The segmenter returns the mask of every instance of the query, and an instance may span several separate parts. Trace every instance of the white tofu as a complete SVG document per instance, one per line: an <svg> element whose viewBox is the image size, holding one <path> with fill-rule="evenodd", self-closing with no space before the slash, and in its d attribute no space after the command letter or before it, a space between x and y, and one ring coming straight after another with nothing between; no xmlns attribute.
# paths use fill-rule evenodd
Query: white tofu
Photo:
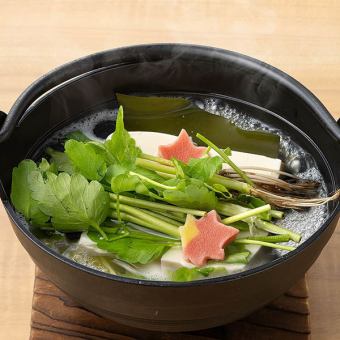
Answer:
<svg viewBox="0 0 340 340"><path fill-rule="evenodd" d="M182 267L190 268L194 268L195 266L189 262L185 260L183 256L182 247L178 246L179 247L173 247L164 254L161 259L161 268L164 275L168 275L169 273L174 271ZM207 266L212 267L219 268L225 268L228 274L239 272L245 268L246 264L231 264L220 262L214 262L210 264L208 262ZM255 245L245 245L245 249L251 253L248 258L249 262L256 254L260 250L261 246ZM240 232L238 237L243 238L249 236L249 232ZM266 235L269 233L262 231L258 231L257 235Z"/></svg>
<svg viewBox="0 0 340 340"><path fill-rule="evenodd" d="M141 149L144 153L149 154L154 156L158 156L158 146L163 145L170 144L176 140L177 136L172 135L163 133L156 132L140 131L133 131L128 133L135 139L137 144ZM282 163L280 159L271 158L266 156L242 152L236 151L232 151L230 158L237 166L242 167L248 167L253 166L264 167L270 169L276 170L280 170ZM256 173L269 175L278 178L278 174L274 172L269 172L258 170L252 170ZM209 153L210 156L215 156L218 154L212 149ZM223 169L231 169L227 164L223 164Z"/></svg>
<svg viewBox="0 0 340 340"><path fill-rule="evenodd" d="M108 252L97 247L97 244L93 241L87 236L87 232L83 232L78 242L78 247L82 248L91 256L100 256L109 254Z"/></svg>

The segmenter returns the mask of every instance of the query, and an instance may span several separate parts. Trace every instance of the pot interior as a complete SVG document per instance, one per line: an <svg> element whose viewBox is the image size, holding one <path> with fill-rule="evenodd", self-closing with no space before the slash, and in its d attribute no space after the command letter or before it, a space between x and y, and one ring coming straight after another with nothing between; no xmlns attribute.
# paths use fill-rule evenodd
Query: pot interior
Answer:
<svg viewBox="0 0 340 340"><path fill-rule="evenodd" d="M313 109L307 106L302 97L298 98L283 84L271 77L240 63L231 62L223 65L215 64L208 60L198 59L186 65L185 60L163 60L152 62L133 63L108 67L90 72L59 86L33 103L20 120L11 137L0 145L1 178L3 187L2 199L7 201L10 193L11 171L23 158L39 158L42 153L42 148L53 134L72 123L86 117L105 113L103 120L113 117L117 104L113 98L114 92L179 96L187 97L215 114L213 106L230 107L228 119L237 114L241 117L250 117L266 125L271 130L293 141L304 150L322 176L325 193L334 191L339 185L326 158L334 162L333 167L340 163L339 156L330 157L329 148L333 143L325 131L321 130L313 114ZM192 119L183 118L171 126L164 124L161 117L155 117L151 120L141 116L126 117L126 126L128 130L149 130L177 134L181 127L191 130L194 125ZM256 266L277 259L281 254L276 251L263 251L251 265ZM337 206L332 201L325 210L319 210L313 218L321 213L325 219L333 213ZM315 224L306 237L310 236L323 225L315 219ZM210 127L207 137L214 135L214 128ZM302 162L305 154L300 154ZM312 140L318 141L318 147ZM281 157L288 156L283 154L281 149Z"/></svg>

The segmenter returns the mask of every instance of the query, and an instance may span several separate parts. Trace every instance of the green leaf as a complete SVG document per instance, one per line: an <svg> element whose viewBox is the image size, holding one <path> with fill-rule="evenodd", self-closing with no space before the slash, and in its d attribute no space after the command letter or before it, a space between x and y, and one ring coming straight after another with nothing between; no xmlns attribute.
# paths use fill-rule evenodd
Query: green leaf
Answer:
<svg viewBox="0 0 340 340"><path fill-rule="evenodd" d="M128 132L124 127L123 114L123 110L122 105L118 111L117 119L116 124L116 129L109 140L107 140L104 144L109 153L110 157L111 163L120 165L128 170L133 169L136 159L141 153L140 149L136 145L135 140L130 136Z"/></svg>
<svg viewBox="0 0 340 340"><path fill-rule="evenodd" d="M189 161L188 165L182 165L185 174L189 177L199 179L205 182L209 181L212 177L212 176L218 172L222 169L222 164L223 162L221 158L217 156L213 157L209 157L201 158L196 159L194 158Z"/></svg>
<svg viewBox="0 0 340 340"><path fill-rule="evenodd" d="M242 264L246 264L249 262L248 258L250 254L250 252L248 251L243 251L245 252L240 252L231 254L227 256L225 260L223 262L230 264L238 263Z"/></svg>
<svg viewBox="0 0 340 340"><path fill-rule="evenodd" d="M160 258L169 247L167 243L159 243L154 240L138 238L134 237L126 237L118 239L112 240L104 240L99 237L98 233L93 232L89 232L88 235L91 240L97 243L98 248L105 250L112 253L119 259L128 263L133 264L146 264Z"/></svg>
<svg viewBox="0 0 340 340"><path fill-rule="evenodd" d="M57 151L51 148L46 148L46 152L50 157L50 162L55 164L59 172L65 172L71 175L72 174L74 173L74 169L67 155L63 152Z"/></svg>
<svg viewBox="0 0 340 340"><path fill-rule="evenodd" d="M88 142L92 140L90 138L86 136L86 134L81 131L77 130L78 131L73 131L69 133L66 135L66 139L68 140L72 139L81 142Z"/></svg>
<svg viewBox="0 0 340 340"><path fill-rule="evenodd" d="M39 169L42 173L51 172L57 174L58 172L58 170L56 164L52 162L53 163L49 163L45 158L42 158L41 162L39 164Z"/></svg>
<svg viewBox="0 0 340 340"><path fill-rule="evenodd" d="M215 268L211 267L197 268L193 268L181 267L172 273L171 278L173 281L182 282L186 282L195 280L202 279L209 276L212 272L214 272Z"/></svg>
<svg viewBox="0 0 340 340"><path fill-rule="evenodd" d="M243 194L239 194L237 197L237 201L241 203L242 203L248 207L253 209L254 208L260 207L266 205L267 203L261 199L253 196L251 195ZM271 216L269 211L268 211L259 215L261 218L262 219L270 221L271 220Z"/></svg>
<svg viewBox="0 0 340 340"><path fill-rule="evenodd" d="M101 223L109 216L109 195L104 190L101 184L96 181L88 182L81 174L75 174L71 176L66 173L60 173L59 175L49 174L46 183L39 183L39 185L35 186L32 194L33 198L39 202L40 209L46 214L52 217L52 223L56 230L63 232L87 231L90 226L102 232L100 228Z"/></svg>
<svg viewBox="0 0 340 340"><path fill-rule="evenodd" d="M32 196L32 189L38 184L43 182L43 178L41 173L38 169L36 164L30 160L23 160L17 167L13 168L12 177L11 195L11 199L12 203L17 211L23 214L27 221L39 226L48 223L49 217L40 210L39 206L39 202L35 200Z"/></svg>
<svg viewBox="0 0 340 340"><path fill-rule="evenodd" d="M187 180L181 180L177 185L177 190L164 190L163 195L164 199L169 203L182 207L198 209L205 210L213 210L217 203L217 199L214 191L210 191L204 184L202 181L197 180L193 179ZM170 183L173 181L168 181L164 183Z"/></svg>
<svg viewBox="0 0 340 340"><path fill-rule="evenodd" d="M86 178L90 180L95 180L100 181L104 176L106 172L107 168L104 157L103 158L102 154L97 153L93 146L90 144L88 144L71 139L65 143L65 152L72 164L74 168Z"/></svg>
<svg viewBox="0 0 340 340"><path fill-rule="evenodd" d="M140 184L140 180L137 176L133 176L126 174L121 174L117 176L112 178L111 185L111 191L117 194L124 192L135 191L138 184Z"/></svg>

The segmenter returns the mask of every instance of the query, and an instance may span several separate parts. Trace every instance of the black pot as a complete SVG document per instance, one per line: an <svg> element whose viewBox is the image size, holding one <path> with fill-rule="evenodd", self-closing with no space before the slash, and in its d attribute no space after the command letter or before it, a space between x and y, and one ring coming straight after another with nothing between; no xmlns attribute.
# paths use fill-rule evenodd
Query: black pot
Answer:
<svg viewBox="0 0 340 340"><path fill-rule="evenodd" d="M0 194L17 236L34 261L57 286L91 311L125 324L146 329L176 331L202 329L230 322L243 317L266 304L284 292L303 276L316 259L332 234L339 218L339 202L329 204L329 217L315 234L295 250L269 263L238 274L196 282L184 283L142 281L114 276L87 268L64 258L48 248L30 233L15 213L9 201L12 168L36 149L50 132L90 111L95 107L111 102L113 90L125 93L132 92L188 92L233 97L241 104L247 102L255 115L274 124L278 124L314 157L325 180L328 191L333 191L340 186L340 129L325 108L314 95L292 78L280 71L262 62L233 52L200 46L163 44L135 46L102 52L69 63L45 75L26 89L14 104L8 115L1 115L0 146L1 179Z"/></svg>

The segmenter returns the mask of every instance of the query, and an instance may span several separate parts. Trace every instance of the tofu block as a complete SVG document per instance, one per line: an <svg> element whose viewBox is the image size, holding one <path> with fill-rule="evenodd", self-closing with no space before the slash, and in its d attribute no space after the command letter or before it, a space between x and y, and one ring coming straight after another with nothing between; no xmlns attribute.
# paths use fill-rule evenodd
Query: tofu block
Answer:
<svg viewBox="0 0 340 340"><path fill-rule="evenodd" d="M154 156L158 156L158 146L173 143L178 137L173 135L162 133L157 132L139 131L133 131L129 134L136 140L137 145L141 148L144 153L149 154ZM271 158L266 156L242 152L236 151L232 151L230 158L237 166L242 167L248 167L252 166L263 167L270 169L277 170L281 170L282 163L280 159ZM279 176L277 173L258 170L252 170L256 173L269 175L278 178ZM210 156L216 156L217 154L213 149L209 153ZM223 168L226 169L230 168L227 164L223 164Z"/></svg>

